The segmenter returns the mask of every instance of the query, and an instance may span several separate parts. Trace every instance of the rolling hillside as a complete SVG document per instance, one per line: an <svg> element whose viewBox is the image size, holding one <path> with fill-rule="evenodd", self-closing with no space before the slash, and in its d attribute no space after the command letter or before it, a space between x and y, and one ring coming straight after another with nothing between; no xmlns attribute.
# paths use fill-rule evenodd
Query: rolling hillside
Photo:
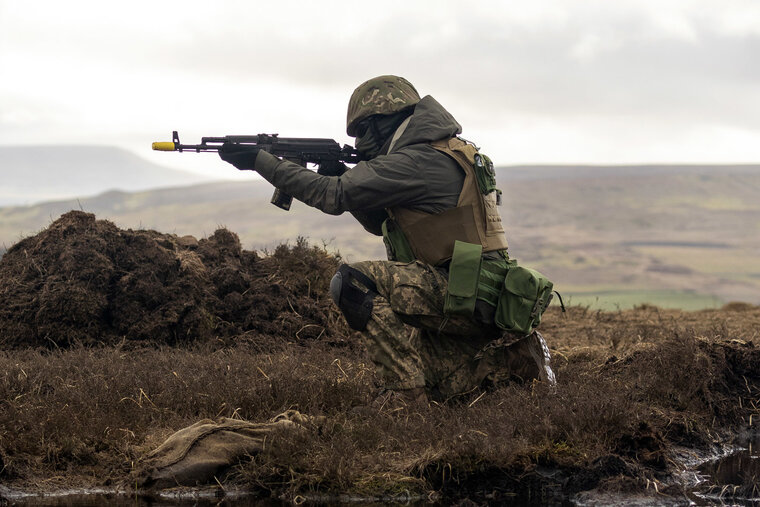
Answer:
<svg viewBox="0 0 760 507"><path fill-rule="evenodd" d="M126 150L108 146L0 146L0 169L2 176L2 185L0 189L0 206L32 204L57 199L90 196L111 189L134 191L167 186L185 185L209 180L205 177L193 173L174 170L154 164Z"/></svg>
<svg viewBox="0 0 760 507"><path fill-rule="evenodd" d="M625 307L645 302L684 308L714 307L729 301L760 302L760 166L630 166L620 167L523 166L499 169L499 183L504 192L503 215L506 223L512 257L547 274L570 301L606 308ZM164 232L202 237L211 234L220 224L239 234L245 248L263 249L302 236L339 252L350 261L384 257L383 241L366 233L349 214L332 218L297 202L289 213L268 204L272 189L263 181L244 182L222 182L139 192L109 192L90 198L45 203L33 206L0 208L0 245L8 246L25 235L33 234L66 211L80 208L123 227L155 229Z"/></svg>

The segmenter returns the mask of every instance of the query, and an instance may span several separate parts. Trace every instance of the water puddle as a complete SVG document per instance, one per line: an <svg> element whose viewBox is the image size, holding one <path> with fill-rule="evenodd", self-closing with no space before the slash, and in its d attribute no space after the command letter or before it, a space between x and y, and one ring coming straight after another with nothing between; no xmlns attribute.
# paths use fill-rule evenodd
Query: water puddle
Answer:
<svg viewBox="0 0 760 507"><path fill-rule="evenodd" d="M740 449L718 459L706 462L699 466L697 470L697 477L700 481L693 492L697 505L714 505L717 501L721 504L740 505L760 507L760 433L750 437L740 444Z"/></svg>
<svg viewBox="0 0 760 507"><path fill-rule="evenodd" d="M271 507L296 504L309 505L344 504L360 504L366 507L377 505L421 505L426 503L424 498L373 498L333 497L297 497L292 503L272 498L263 498L246 491L222 490L218 488L166 490L152 497L131 496L124 491L101 489L62 491L58 493L41 495L32 493L11 490L0 485L0 505L13 505L35 507L63 507L113 505L122 507L191 506L262 506ZM692 478L685 480L691 490L688 495L691 505L699 506L716 505L730 505L760 507L760 433L741 439L733 451L713 460L703 462L686 473ZM670 503L659 496L654 503L651 497L622 496L605 500L592 496L584 501L582 496L574 500L557 497L558 503L576 505L682 505L682 501L674 497Z"/></svg>
<svg viewBox="0 0 760 507"><path fill-rule="evenodd" d="M87 489L62 490L55 493L38 494L4 489L0 485L0 505L6 505L30 507L93 507L105 505L120 507L173 507L196 506L202 507L221 506L239 507L246 506L269 507L280 507L286 504L282 500L258 497L248 492L229 491L225 492L218 489L196 489L168 490L152 496L135 496L122 491L97 488Z"/></svg>
<svg viewBox="0 0 760 507"><path fill-rule="evenodd" d="M101 488L62 490L55 493L40 494L8 489L0 485L0 506L39 507L98 507L104 505L119 507L249 507L282 507L295 505L312 506L335 505L360 505L364 507L376 507L391 505L413 506L428 505L425 497L412 497L404 495L395 497L360 497L345 495L329 495L297 496L290 501L269 497L265 498L243 490L224 490L217 488L181 488L165 490L150 496L135 496L125 491Z"/></svg>

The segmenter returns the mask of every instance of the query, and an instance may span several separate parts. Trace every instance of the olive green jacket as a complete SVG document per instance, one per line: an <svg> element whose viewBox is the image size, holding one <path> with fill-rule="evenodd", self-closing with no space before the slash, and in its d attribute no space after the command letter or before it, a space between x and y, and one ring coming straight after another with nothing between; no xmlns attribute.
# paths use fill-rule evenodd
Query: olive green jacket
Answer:
<svg viewBox="0 0 760 507"><path fill-rule="evenodd" d="M430 213L437 213L456 206L464 179L463 171L453 159L431 147L430 142L451 137L461 133L461 125L433 98L427 95L417 104L408 124L389 153L359 163L340 176L324 176L291 162L282 160L266 152L260 152L256 159L255 170L276 187L309 205L335 216L350 211L370 233L381 235L380 225L387 215L384 209L399 206Z"/></svg>

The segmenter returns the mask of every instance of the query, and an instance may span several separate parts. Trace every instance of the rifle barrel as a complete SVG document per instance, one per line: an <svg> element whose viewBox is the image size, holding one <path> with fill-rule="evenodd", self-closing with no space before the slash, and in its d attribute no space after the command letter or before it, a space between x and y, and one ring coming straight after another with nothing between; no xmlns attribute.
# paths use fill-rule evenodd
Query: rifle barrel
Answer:
<svg viewBox="0 0 760 507"><path fill-rule="evenodd" d="M333 139L323 138L281 138L276 134L242 135L233 135L221 137L201 137L201 144L181 144L176 130L173 134L173 142L152 142L152 149L158 151L171 151L218 152L220 147L225 143L232 143L244 145L259 145L263 149L283 158L294 160L299 160L304 163L319 163L333 161L341 161L347 163L357 163L360 159L358 152L347 144L342 147Z"/></svg>

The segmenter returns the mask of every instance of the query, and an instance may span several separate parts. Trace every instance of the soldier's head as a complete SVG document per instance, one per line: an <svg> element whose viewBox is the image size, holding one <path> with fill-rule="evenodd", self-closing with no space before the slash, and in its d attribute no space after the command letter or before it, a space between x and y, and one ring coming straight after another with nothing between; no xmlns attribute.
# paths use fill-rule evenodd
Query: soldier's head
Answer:
<svg viewBox="0 0 760 507"><path fill-rule="evenodd" d="M347 134L356 138L356 146L359 151L371 158L376 155L380 148L404 118L410 114L416 104L421 100L417 91L411 83L402 77L390 75L384 75L368 80L357 87L349 100L347 116Z"/></svg>

